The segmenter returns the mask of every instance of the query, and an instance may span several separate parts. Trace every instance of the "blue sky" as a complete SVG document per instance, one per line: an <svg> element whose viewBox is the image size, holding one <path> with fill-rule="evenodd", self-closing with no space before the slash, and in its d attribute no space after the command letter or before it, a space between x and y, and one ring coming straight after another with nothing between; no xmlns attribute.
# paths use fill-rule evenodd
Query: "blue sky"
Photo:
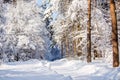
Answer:
<svg viewBox="0 0 120 80"><path fill-rule="evenodd" d="M52 15L53 20L55 20L58 15L57 11L56 13L55 11ZM37 4L40 5L42 5L42 0L37 0ZM50 0L45 0L48 1ZM49 6L49 5L48 4L48 6Z"/></svg>
<svg viewBox="0 0 120 80"><path fill-rule="evenodd" d="M42 4L42 0L37 0L37 2L40 6Z"/></svg>
<svg viewBox="0 0 120 80"><path fill-rule="evenodd" d="M42 0L37 0L37 2L40 6L42 4ZM49 2L49 0L46 0L46 2Z"/></svg>

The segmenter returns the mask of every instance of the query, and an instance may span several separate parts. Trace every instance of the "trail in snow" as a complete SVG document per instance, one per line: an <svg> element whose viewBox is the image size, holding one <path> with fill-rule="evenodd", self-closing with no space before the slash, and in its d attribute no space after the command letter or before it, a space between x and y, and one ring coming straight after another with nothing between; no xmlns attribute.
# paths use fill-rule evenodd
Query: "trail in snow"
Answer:
<svg viewBox="0 0 120 80"><path fill-rule="evenodd" d="M46 63L44 67L44 65L45 64L37 60L29 60L31 61L23 62L17 62L13 63L5 64L1 66L0 67L0 80L72 80L71 77L67 76L69 77L66 76L66 77L60 74L58 74L54 71L50 70L47 66L46 68Z"/></svg>
<svg viewBox="0 0 120 80"><path fill-rule="evenodd" d="M58 60L53 62L43 61L35 60L31 60L24 62L16 62L5 64L4 63L1 67L0 65L0 80L120 80L120 67L118 68L112 68L111 64L108 64L99 62L95 62L87 64L87 63L79 61L80 60L73 60L61 59L63 60Z"/></svg>
<svg viewBox="0 0 120 80"><path fill-rule="evenodd" d="M62 74L66 76L68 76L68 75L72 77L73 79L74 80L120 80L120 68L112 68L111 64L101 63L95 62L87 64L89 63L87 63L76 60L72 60L68 61L69 60L62 60L64 61L60 61L52 62L51 64L51 68L57 72L57 73ZM59 65L56 65L57 64Z"/></svg>

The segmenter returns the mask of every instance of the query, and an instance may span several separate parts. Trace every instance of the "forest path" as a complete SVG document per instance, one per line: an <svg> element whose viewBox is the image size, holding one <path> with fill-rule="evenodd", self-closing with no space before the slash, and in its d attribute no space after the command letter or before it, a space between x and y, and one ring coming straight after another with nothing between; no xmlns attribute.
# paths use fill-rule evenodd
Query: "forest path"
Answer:
<svg viewBox="0 0 120 80"><path fill-rule="evenodd" d="M71 77L67 76L69 77L66 76L66 78L64 75L58 74L54 71L53 71L47 67L46 68L46 64L44 67L44 62L42 62L38 60L28 60L30 61L22 62L15 62L4 64L0 66L0 80L72 80Z"/></svg>
<svg viewBox="0 0 120 80"><path fill-rule="evenodd" d="M96 62L88 63L78 60L73 60L63 59L51 62L47 61L41 61L34 59L36 60L31 60L23 62L14 62L3 64L0 67L0 80L120 80L120 67L116 68L112 68L112 64L108 64L103 62Z"/></svg>

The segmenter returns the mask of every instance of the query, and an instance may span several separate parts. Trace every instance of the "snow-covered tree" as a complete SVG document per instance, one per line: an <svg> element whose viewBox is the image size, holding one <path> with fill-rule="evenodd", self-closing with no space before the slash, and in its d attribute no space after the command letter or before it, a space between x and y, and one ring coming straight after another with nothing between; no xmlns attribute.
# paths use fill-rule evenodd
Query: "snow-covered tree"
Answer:
<svg viewBox="0 0 120 80"><path fill-rule="evenodd" d="M87 54L87 37L88 15L88 0L41 0L41 5L36 4L37 0L6 0L3 5L2 0L1 1L1 5L2 5L0 9L0 35L1 40L0 44L2 55L6 60L5 61L26 60L33 58L37 58L53 60L63 57L73 57L77 58L84 59L86 60ZM111 26L109 8L108 0L91 0L91 53L92 59L101 58L105 61L107 61L111 62L112 60L112 54L111 33L112 29Z"/></svg>
<svg viewBox="0 0 120 80"><path fill-rule="evenodd" d="M50 53L49 52L49 46L50 42L48 36L48 32L45 27L46 25L45 21L43 21L43 16L41 15L43 11L43 8L39 7L36 3L36 0L16 0L14 5L12 2L8 3L7 2L4 4L6 7L6 13L3 14L5 14L6 22L4 26L5 30L6 41L4 43L4 47L3 45L4 52L7 57L11 58L14 60L27 60L33 58L41 59L45 59L46 54Z"/></svg>
<svg viewBox="0 0 120 80"><path fill-rule="evenodd" d="M53 34L54 39L61 47L62 51L60 51L64 54L68 54L66 52L67 46L66 41L66 36L68 41L67 41L69 46L68 47L69 48L68 52L71 56L71 51L72 53L73 51L74 44L73 45L71 49L72 42L70 42L76 40L76 50L74 48L74 51L78 51L76 53L76 54L82 56L86 58L87 54L87 27L88 15L87 17L88 11L88 5L87 0L74 0L70 2L64 16L60 16L62 15L59 13L55 21L51 23L52 27L53 32L54 30L54 36ZM102 6L102 2L99 6L96 7L95 5L93 6L92 4L91 19L91 42L92 40L91 46L92 55L93 59L95 57L103 57L103 60L110 62L113 60L111 60L112 54L111 36L111 27L109 26L110 24L106 21L103 10L104 6L102 7L100 7L101 4ZM57 4L57 8L58 12L60 12L59 7ZM58 3L59 3L59 1L55 2ZM52 8L52 9L56 7L56 6ZM50 10L49 8L48 11ZM93 2L91 3L93 4ZM53 4L52 6L54 6ZM97 52L97 56L96 55Z"/></svg>
<svg viewBox="0 0 120 80"><path fill-rule="evenodd" d="M0 0L0 63L4 57L4 61L6 57L4 56L3 49L3 44L5 41L5 27L4 27L6 20L5 16L4 16L6 8L4 4L3 5L3 0Z"/></svg>

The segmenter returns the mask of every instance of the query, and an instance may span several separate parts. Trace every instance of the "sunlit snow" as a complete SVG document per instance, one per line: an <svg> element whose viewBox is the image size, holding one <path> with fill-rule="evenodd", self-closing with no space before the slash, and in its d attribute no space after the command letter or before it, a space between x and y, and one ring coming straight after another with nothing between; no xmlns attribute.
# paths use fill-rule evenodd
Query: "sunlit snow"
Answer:
<svg viewBox="0 0 120 80"><path fill-rule="evenodd" d="M53 62L45 61L34 60L30 60L25 62L15 62L3 64L0 67L0 80L120 80L120 68L115 68L117 69L112 68L111 64L102 63L98 62L93 62L89 64L88 64L85 62L80 61L76 60L72 60L62 59L63 60L58 60Z"/></svg>

